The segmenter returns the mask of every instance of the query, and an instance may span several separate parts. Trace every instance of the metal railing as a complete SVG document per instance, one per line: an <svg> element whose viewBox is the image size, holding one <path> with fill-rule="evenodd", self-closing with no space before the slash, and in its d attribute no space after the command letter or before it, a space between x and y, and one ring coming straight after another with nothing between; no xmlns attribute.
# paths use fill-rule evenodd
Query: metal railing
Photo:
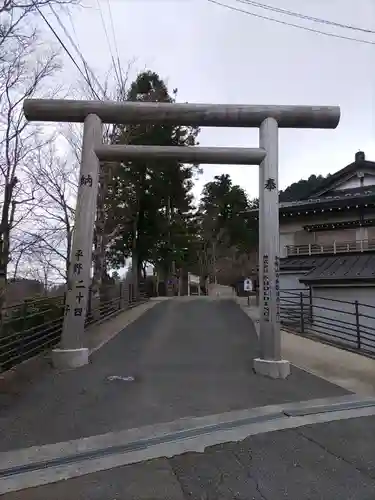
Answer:
<svg viewBox="0 0 375 500"><path fill-rule="evenodd" d="M313 294L308 290L282 290L280 294L280 317L282 329L303 335L311 335L338 346L361 352L375 357L375 306L361 303L357 301L351 302L328 298Z"/></svg>
<svg viewBox="0 0 375 500"><path fill-rule="evenodd" d="M285 245L286 257L302 255L300 256L323 254L332 254L351 253L360 252L375 251L375 240L358 240L354 241L340 242L335 241L329 244L320 244L314 243L302 245Z"/></svg>
<svg viewBox="0 0 375 500"><path fill-rule="evenodd" d="M65 295L52 297L48 296L24 301L6 308L2 311L2 316L0 340L0 373L6 371L23 362L58 345L61 337L65 305ZM141 293L137 300L134 296L132 285L114 285L106 287L102 287L100 300L93 297L90 290L85 325L89 326L110 318L123 311L147 300L145 293Z"/></svg>

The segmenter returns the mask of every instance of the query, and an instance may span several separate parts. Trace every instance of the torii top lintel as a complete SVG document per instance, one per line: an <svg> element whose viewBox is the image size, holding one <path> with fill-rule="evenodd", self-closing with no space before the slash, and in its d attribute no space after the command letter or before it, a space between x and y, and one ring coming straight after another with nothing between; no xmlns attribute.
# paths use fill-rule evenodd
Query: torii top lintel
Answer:
<svg viewBox="0 0 375 500"><path fill-rule="evenodd" d="M204 104L140 102L81 101L77 100L43 99L25 99L24 104L24 112L27 119L31 121L62 122L83 122L89 114L96 114L103 123L122 124L138 124L138 123L220 127L259 127L266 118L275 118L280 128L309 128L332 129L336 128L340 119L340 110L339 106L261 105Z"/></svg>

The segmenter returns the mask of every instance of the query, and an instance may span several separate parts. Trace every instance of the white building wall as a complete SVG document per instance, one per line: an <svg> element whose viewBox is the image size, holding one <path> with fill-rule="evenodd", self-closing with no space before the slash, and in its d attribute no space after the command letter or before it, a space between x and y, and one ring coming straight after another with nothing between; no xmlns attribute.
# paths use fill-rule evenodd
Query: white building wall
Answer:
<svg viewBox="0 0 375 500"><path fill-rule="evenodd" d="M289 322L290 321L298 323L298 317L300 316L301 306L301 292L303 292L304 302L309 294L309 288L300 282L299 279L303 277L305 273L281 271L279 280L280 286L280 312L282 320Z"/></svg>
<svg viewBox="0 0 375 500"><path fill-rule="evenodd" d="M306 289L306 286L300 283L299 279L303 277L305 273L298 272L300 273L292 272L282 271L281 270L279 279L280 285L280 289L281 291L286 290L293 290Z"/></svg>
<svg viewBox="0 0 375 500"><path fill-rule="evenodd" d="M371 186L375 185L375 177L372 175L365 174L362 181L362 185L360 177L356 176L355 176L341 184L337 189L341 191L342 190L358 188L362 186Z"/></svg>
<svg viewBox="0 0 375 500"><path fill-rule="evenodd" d="M375 184L375 177L370 175L365 175L363 182L363 186L374 186Z"/></svg>
<svg viewBox="0 0 375 500"><path fill-rule="evenodd" d="M280 232L280 257L282 258L287 256L287 246L293 246L295 243L294 233L284 233L284 234Z"/></svg>
<svg viewBox="0 0 375 500"><path fill-rule="evenodd" d="M280 257L286 257L286 246L290 246L303 244L314 243L314 242L324 244L329 240L329 243L333 243L334 239L338 242L372 239L375 239L375 228L369 227L365 227L345 230L339 229L336 231L324 231L313 233L309 233L303 230L303 226L311 224L322 224L328 221L331 223L359 219L359 215L350 215L343 213L333 214L325 211L325 215L320 215L312 217L303 217L301 214L299 221L289 221L284 217L280 217ZM364 219L375 219L375 212L364 215ZM305 233L302 239L302 232Z"/></svg>
<svg viewBox="0 0 375 500"><path fill-rule="evenodd" d="M357 231L354 227L354 229L344 229L330 230L320 231L315 233L315 243L322 245L329 245L334 243L332 242L341 243L354 242L358 239L357 236Z"/></svg>
<svg viewBox="0 0 375 500"><path fill-rule="evenodd" d="M340 185L338 189L338 190L342 191L340 190L352 189L361 187L360 180L360 178L356 176L355 176ZM366 179L364 178L363 182L368 179Z"/></svg>

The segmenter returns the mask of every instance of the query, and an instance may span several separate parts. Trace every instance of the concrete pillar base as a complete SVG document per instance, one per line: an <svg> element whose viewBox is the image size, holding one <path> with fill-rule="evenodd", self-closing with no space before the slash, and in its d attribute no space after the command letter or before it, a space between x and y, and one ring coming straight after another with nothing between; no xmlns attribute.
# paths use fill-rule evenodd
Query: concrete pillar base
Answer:
<svg viewBox="0 0 375 500"><path fill-rule="evenodd" d="M52 349L52 364L54 368L61 370L77 368L89 364L89 348L80 348L78 349Z"/></svg>
<svg viewBox="0 0 375 500"><path fill-rule="evenodd" d="M257 358L253 360L254 371L259 374L270 377L274 379L283 379L287 378L290 374L290 365L289 361L285 360L269 360Z"/></svg>

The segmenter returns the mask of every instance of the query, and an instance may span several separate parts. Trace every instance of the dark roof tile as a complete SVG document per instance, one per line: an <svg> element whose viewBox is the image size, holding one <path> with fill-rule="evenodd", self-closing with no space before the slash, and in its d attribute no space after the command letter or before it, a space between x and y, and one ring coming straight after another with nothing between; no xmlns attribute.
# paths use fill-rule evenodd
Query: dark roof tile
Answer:
<svg viewBox="0 0 375 500"><path fill-rule="evenodd" d="M280 264L280 269L283 270L310 270L316 267L324 262L328 257L323 257L309 256L303 257L290 257L281 259Z"/></svg>
<svg viewBox="0 0 375 500"><path fill-rule="evenodd" d="M335 256L325 257L322 261L317 263L300 281L308 283L312 282L335 281L375 281L375 254L360 254L358 255Z"/></svg>

